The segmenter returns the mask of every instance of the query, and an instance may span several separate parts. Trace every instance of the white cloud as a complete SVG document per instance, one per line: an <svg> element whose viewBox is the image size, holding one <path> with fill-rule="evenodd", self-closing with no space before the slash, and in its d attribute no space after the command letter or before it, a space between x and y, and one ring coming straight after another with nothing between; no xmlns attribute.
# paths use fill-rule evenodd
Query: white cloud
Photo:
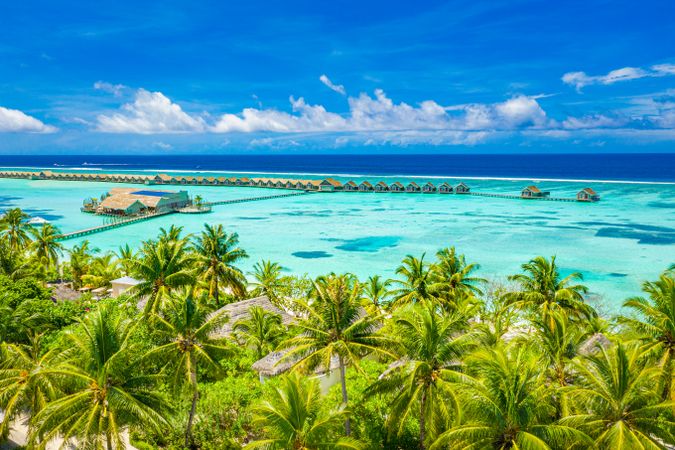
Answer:
<svg viewBox="0 0 675 450"><path fill-rule="evenodd" d="M660 77L664 76L675 75L675 64L661 64L654 65L647 69L632 67L626 67L610 71L604 75L597 75L593 76L581 71L577 72L568 72L563 75L562 80L565 84L572 85L579 91L586 86L598 84L609 85L617 82L626 81L648 77Z"/></svg>
<svg viewBox="0 0 675 450"><path fill-rule="evenodd" d="M322 74L319 78L320 81L329 88L334 91L341 94L342 95L346 95L346 91L344 86L342 85L337 85L332 82L325 74Z"/></svg>
<svg viewBox="0 0 675 450"><path fill-rule="evenodd" d="M125 104L121 108L122 112L115 113L111 115L100 114L97 118L97 130L102 132L113 133L156 134L165 133L181 133L204 132L207 127L202 117L195 117L183 111L180 106L174 103L160 92L150 92L140 88L136 93L134 102Z"/></svg>
<svg viewBox="0 0 675 450"><path fill-rule="evenodd" d="M502 129L513 129L530 126L545 126L548 121L545 113L535 98L521 95L496 104L473 104L448 107L444 107L432 100L423 101L417 106L412 106L404 102L395 103L381 90L377 88L373 97L362 92L358 97L348 97L349 111L345 116L327 110L321 105L308 105L303 98L296 99L290 98L292 113L271 109L246 108L239 114L223 114L211 130L220 133L265 131L287 133L312 132L356 132L430 130L475 131Z"/></svg>
<svg viewBox="0 0 675 450"><path fill-rule="evenodd" d="M164 142L158 141L152 143L152 146L158 148L165 150L169 150L173 148L174 147L170 144Z"/></svg>
<svg viewBox="0 0 675 450"><path fill-rule="evenodd" d="M57 128L45 124L41 121L18 110L0 107L0 132L16 132L39 133L51 133L57 131Z"/></svg>
<svg viewBox="0 0 675 450"><path fill-rule="evenodd" d="M562 122L563 128L570 130L605 128L615 128L623 126L627 123L627 120L622 118L609 117L604 115L599 114L597 115L589 115L581 117L569 117Z"/></svg>
<svg viewBox="0 0 675 450"><path fill-rule="evenodd" d="M120 84L113 84L106 82L102 81L98 81L93 84L94 89L103 91L112 94L116 97L120 97L125 89L128 88L124 85Z"/></svg>

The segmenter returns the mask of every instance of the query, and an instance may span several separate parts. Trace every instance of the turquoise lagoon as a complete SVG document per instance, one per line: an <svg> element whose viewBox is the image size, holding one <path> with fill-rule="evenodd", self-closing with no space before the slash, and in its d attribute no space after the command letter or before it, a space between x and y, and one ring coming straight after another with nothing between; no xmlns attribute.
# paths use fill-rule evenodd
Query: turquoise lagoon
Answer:
<svg viewBox="0 0 675 450"><path fill-rule="evenodd" d="M403 257L410 253L431 260L435 251L443 246L454 246L470 260L481 263L480 275L491 280L504 281L507 275L518 272L522 263L537 255L556 255L563 272L580 271L596 299L609 309L618 309L625 298L639 294L641 281L652 279L675 261L675 184L592 182L591 186L602 196L602 201L594 204L515 200L456 195L420 194L328 193L218 206L208 215L169 215L87 237L101 251L115 250L125 242L136 247L144 240L156 236L160 227L183 226L190 233L199 232L204 223L221 224L230 232L237 232L250 258L241 265L246 272L262 258L280 262L289 273L317 275L329 272L353 272L362 277L377 274L390 278ZM82 213L79 209L85 197L95 197L120 184L80 182L0 179L0 209L18 207L49 220L64 233L103 224L103 218ZM283 191L256 188L187 186L189 193L213 201L279 193ZM475 191L515 194L529 182L522 180L464 179ZM536 182L540 188L551 191L553 196L571 197L588 183L561 181ZM76 239L64 242L67 248L81 241ZM173 185L163 189L180 189Z"/></svg>

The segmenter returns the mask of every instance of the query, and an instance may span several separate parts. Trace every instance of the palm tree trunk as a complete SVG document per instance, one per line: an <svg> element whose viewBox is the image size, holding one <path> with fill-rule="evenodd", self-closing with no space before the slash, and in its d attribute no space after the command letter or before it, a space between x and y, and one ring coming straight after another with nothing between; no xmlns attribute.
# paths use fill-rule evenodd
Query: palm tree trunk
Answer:
<svg viewBox="0 0 675 450"><path fill-rule="evenodd" d="M112 437L109 430L106 433L106 440L107 450L113 450Z"/></svg>
<svg viewBox="0 0 675 450"><path fill-rule="evenodd" d="M662 400L667 401L675 400L675 393L671 392L672 387L673 371L673 360L675 356L675 349L673 348L666 351L666 357L663 366L663 377ZM675 411L675 405L672 410Z"/></svg>
<svg viewBox="0 0 675 450"><path fill-rule="evenodd" d="M348 403L348 396L346 384L346 374L345 365L342 356L340 356L339 359L340 376L342 393L343 407L346 408ZM345 432L346 436L350 436L351 432L351 426L349 416L345 421Z"/></svg>
<svg viewBox="0 0 675 450"><path fill-rule="evenodd" d="M428 391L424 390L420 403L420 415L419 419L420 435L420 449L423 450L425 449L426 432L425 411L427 399L427 392Z"/></svg>
<svg viewBox="0 0 675 450"><path fill-rule="evenodd" d="M216 307L218 308L220 307L219 300L219 293L217 276L216 278L213 284L214 284L214 291L213 295Z"/></svg>
<svg viewBox="0 0 675 450"><path fill-rule="evenodd" d="M195 415L197 402L199 397L198 387L197 383L197 379L196 368L190 373L190 379L193 390L192 402L187 424L185 436L185 447L188 448L190 444L191 438L191 432Z"/></svg>

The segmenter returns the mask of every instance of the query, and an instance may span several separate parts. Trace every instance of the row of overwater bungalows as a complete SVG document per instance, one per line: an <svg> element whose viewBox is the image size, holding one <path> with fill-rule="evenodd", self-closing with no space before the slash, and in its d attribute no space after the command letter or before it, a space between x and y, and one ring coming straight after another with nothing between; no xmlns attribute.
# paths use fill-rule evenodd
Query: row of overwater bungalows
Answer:
<svg viewBox="0 0 675 450"><path fill-rule="evenodd" d="M349 181L344 184L332 178L320 179L295 179L232 177L228 177L170 175L166 174L150 175L87 173L73 173L46 171L38 172L0 171L0 178L18 178L39 179L131 183L153 185L185 185L236 186L330 192L400 192L415 193L466 194L470 193L470 187L463 182L454 186L446 181L438 185L428 182L421 185L413 181L404 184L397 181L389 184L383 181L372 184L368 181L357 182ZM520 198L548 198L550 193L539 190L536 186L528 186L522 190ZM598 194L590 188L585 188L577 194L576 201L593 202L599 200Z"/></svg>

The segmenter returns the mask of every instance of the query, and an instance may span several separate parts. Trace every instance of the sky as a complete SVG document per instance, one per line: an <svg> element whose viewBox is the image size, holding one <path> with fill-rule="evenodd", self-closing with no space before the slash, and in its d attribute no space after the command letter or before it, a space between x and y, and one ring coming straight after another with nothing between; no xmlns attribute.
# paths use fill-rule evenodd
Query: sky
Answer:
<svg viewBox="0 0 675 450"><path fill-rule="evenodd" d="M90 153L126 154L237 153L449 153L674 152L675 145L675 4L672 0L540 1L515 0L407 1L199 1L25 1L0 3L0 150L1 154Z"/></svg>

